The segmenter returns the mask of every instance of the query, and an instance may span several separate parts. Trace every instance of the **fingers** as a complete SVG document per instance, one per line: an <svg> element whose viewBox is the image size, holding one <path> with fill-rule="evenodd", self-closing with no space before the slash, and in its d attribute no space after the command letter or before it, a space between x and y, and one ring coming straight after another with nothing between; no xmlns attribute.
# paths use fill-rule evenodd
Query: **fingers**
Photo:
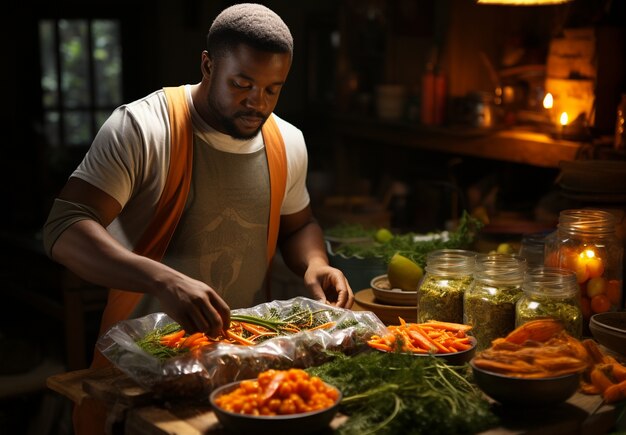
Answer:
<svg viewBox="0 0 626 435"><path fill-rule="evenodd" d="M195 315L197 327L199 331L205 332L214 337L220 334L224 329L228 329L230 322L230 309L226 303L216 292L211 289L204 294L204 297L196 301L191 309Z"/></svg>

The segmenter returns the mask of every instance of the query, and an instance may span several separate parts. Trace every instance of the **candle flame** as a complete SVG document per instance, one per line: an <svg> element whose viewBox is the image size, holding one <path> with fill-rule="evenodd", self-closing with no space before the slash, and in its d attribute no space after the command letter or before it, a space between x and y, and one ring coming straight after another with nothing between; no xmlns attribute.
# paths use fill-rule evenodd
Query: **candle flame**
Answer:
<svg viewBox="0 0 626 435"><path fill-rule="evenodd" d="M580 253L580 257L583 258L590 259L595 257L595 252L591 249L587 249Z"/></svg>
<svg viewBox="0 0 626 435"><path fill-rule="evenodd" d="M554 99L551 93L547 92L543 100L543 107L546 109L553 109Z"/></svg>
<svg viewBox="0 0 626 435"><path fill-rule="evenodd" d="M560 116L560 123L563 127L564 126L568 124L568 116L566 112L562 112Z"/></svg>

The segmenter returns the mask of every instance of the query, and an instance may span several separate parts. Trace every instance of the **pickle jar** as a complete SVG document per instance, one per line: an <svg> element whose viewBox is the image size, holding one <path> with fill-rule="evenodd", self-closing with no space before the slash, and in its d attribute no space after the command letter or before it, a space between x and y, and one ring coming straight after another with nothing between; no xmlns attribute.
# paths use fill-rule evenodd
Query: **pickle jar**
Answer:
<svg viewBox="0 0 626 435"><path fill-rule="evenodd" d="M586 209L563 210L559 216L559 221L556 232L551 237L546 239L545 254L545 266L564 268L575 272L579 288L580 302L583 313L586 329L591 315L602 312L619 310L623 305L623 245L617 236L615 215L607 211Z"/></svg>
<svg viewBox="0 0 626 435"><path fill-rule="evenodd" d="M463 323L473 326L472 332L477 340L477 349L481 350L489 346L494 339L508 335L515 327L516 303L523 294L522 286L527 263L526 259L516 255L496 254L477 254L472 285L466 291L464 295L463 312Z"/></svg>
<svg viewBox="0 0 626 435"><path fill-rule="evenodd" d="M454 249L442 249L430 252L426 260L425 273L417 292L417 319L419 323L434 320L463 323L463 299L464 293L470 286L473 280L473 275L476 253L471 251Z"/></svg>
<svg viewBox="0 0 626 435"><path fill-rule="evenodd" d="M529 269L525 274L522 287L524 293L516 303L515 318L515 326L518 327L527 322L544 318L552 318L560 321L569 334L578 339L582 338L583 326L583 318L578 293L578 287L575 272L566 269L545 267Z"/></svg>
<svg viewBox="0 0 626 435"><path fill-rule="evenodd" d="M538 267L544 265L544 255L546 238L547 234L545 233L530 233L532 234L527 234L522 237L519 253L519 256L526 259L528 268Z"/></svg>

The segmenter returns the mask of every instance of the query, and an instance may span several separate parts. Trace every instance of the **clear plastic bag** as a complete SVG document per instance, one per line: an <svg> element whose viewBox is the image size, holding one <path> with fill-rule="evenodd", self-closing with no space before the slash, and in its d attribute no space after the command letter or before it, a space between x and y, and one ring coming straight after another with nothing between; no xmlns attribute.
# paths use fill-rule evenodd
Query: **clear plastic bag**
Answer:
<svg viewBox="0 0 626 435"><path fill-rule="evenodd" d="M305 368L318 365L330 359L333 351L349 355L368 349L366 341L374 334L385 334L386 327L373 312L351 310L333 307L304 297L297 297L286 301L273 301L250 308L233 310L231 314L243 314L264 317L272 313L281 317L297 306L314 311L325 310L321 315L336 323L332 328L298 332L292 335L275 337L253 346L246 346L224 343L208 346L201 351L161 360L143 350L135 342L150 332L174 322L166 313L156 313L143 317L119 322L107 331L97 342L98 349L116 366L143 387L163 397L206 397L214 389L229 382L256 377L261 372L268 369Z"/></svg>

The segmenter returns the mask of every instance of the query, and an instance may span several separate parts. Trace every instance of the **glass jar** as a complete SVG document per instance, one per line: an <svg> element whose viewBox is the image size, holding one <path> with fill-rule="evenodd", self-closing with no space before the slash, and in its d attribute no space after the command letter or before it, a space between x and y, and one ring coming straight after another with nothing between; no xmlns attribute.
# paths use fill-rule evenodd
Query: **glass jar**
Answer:
<svg viewBox="0 0 626 435"><path fill-rule="evenodd" d="M574 271L579 285L580 302L585 320L585 330L587 329L590 316L596 313L619 310L623 303L623 246L616 233L616 220L613 214L603 210L576 209L562 211L559 216L559 221L556 232L552 237L546 239L545 254L545 266L557 267Z"/></svg>
<svg viewBox="0 0 626 435"><path fill-rule="evenodd" d="M538 267L544 265L544 259L545 243L547 234L542 232L543 233L535 233L527 234L522 237L519 253L519 256L526 259L528 268Z"/></svg>
<svg viewBox="0 0 626 435"><path fill-rule="evenodd" d="M562 322L567 332L572 336L578 339L582 338L583 326L583 318L578 295L578 286L576 280L576 274L572 271L560 268L538 267L527 271L524 277L523 287L523 294L516 304L515 317L515 326L518 327L529 321L544 318L553 318Z"/></svg>
<svg viewBox="0 0 626 435"><path fill-rule="evenodd" d="M463 312L463 323L473 326L472 333L477 340L477 349L481 350L489 347L494 339L505 336L515 329L515 311L516 303L523 293L522 286L527 260L519 256L502 254L477 254L473 282L464 295Z"/></svg>
<svg viewBox="0 0 626 435"><path fill-rule="evenodd" d="M471 251L450 249L435 250L427 255L425 273L417 293L417 319L418 323L434 320L463 323L463 298L465 290L469 288L473 280L473 275L476 253Z"/></svg>

